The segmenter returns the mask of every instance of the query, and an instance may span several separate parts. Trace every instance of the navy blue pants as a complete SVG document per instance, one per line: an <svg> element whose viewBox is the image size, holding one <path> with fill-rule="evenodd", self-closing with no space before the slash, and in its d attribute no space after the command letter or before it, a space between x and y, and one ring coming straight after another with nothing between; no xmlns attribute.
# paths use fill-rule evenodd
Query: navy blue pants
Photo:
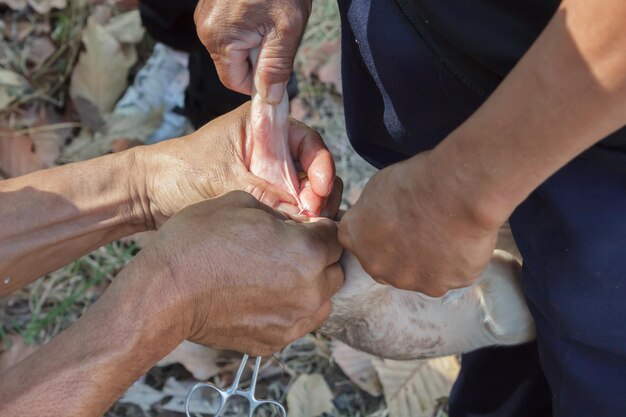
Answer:
<svg viewBox="0 0 626 417"><path fill-rule="evenodd" d="M517 347L483 349L463 356L461 373L450 397L450 417L612 416L626 416L626 149L624 131L620 131L570 163L545 182L516 210L510 220L515 239L524 258L523 286L537 329L537 342ZM464 81L456 69L440 57L395 1L387 0L339 0L343 25L343 76L346 119L349 138L357 151L376 167L383 167L435 146L468 117L485 100Z"/></svg>

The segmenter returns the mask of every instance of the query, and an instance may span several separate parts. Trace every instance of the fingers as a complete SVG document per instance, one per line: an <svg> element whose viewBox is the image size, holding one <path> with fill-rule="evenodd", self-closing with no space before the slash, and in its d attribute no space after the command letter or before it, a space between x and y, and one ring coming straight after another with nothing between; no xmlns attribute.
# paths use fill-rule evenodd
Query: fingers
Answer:
<svg viewBox="0 0 626 417"><path fill-rule="evenodd" d="M309 180L314 193L324 198L331 194L333 187L333 183L335 176L335 167L333 158L323 141L320 135L314 130L301 123L294 120L290 120L289 129L289 145L291 154L294 158L299 161Z"/></svg>
<svg viewBox="0 0 626 417"><path fill-rule="evenodd" d="M213 211L227 207L232 208L234 207L256 209L263 211L280 220L287 220L288 218L285 214L261 202L251 194L243 191L232 191L222 196L218 197L195 204L196 206Z"/></svg>
<svg viewBox="0 0 626 417"><path fill-rule="evenodd" d="M286 190L265 180L252 174L250 174L245 183L249 184L249 192L257 199L263 203L273 208L277 208L281 207L283 203L291 204L293 206L297 206L297 202L294 196Z"/></svg>
<svg viewBox="0 0 626 417"><path fill-rule="evenodd" d="M209 52L216 65L220 79L230 89L246 94L251 95L253 81L263 99L271 103L279 103L284 94L286 85L293 69L294 58L308 19L311 7L310 1L294 0L276 0L272 1L254 0L221 2L205 0L199 2L194 17L199 37ZM250 51L256 48L261 48L256 74L254 74L249 59Z"/></svg>
<svg viewBox="0 0 626 417"><path fill-rule="evenodd" d="M260 49L255 81L255 85L262 98L269 103L276 104L280 103L285 93L286 86L293 70L294 60L308 18L299 13L292 13L276 21L276 31L269 31Z"/></svg>
<svg viewBox="0 0 626 417"><path fill-rule="evenodd" d="M342 179L339 177L335 177L333 188L333 190L328 198L326 202L325 208L322 213L322 216L331 218L332 219L338 219L338 215L340 206L342 201L343 192L343 188L344 188Z"/></svg>
<svg viewBox="0 0 626 417"><path fill-rule="evenodd" d="M248 7L242 4L224 4L217 2L200 0L194 14L194 18L199 38L205 46L213 59L220 79L227 88L246 95L251 95L253 78L252 67L248 58L251 49L259 47L263 41L263 33L257 29L263 22L251 18L250 13L254 13L254 6ZM263 19L263 16L257 16L257 19Z"/></svg>
<svg viewBox="0 0 626 417"><path fill-rule="evenodd" d="M253 80L252 67L248 58L249 51L245 49L243 50L232 50L225 56L216 56L212 54L217 72L221 82L229 89L242 94L250 96L252 93Z"/></svg>
<svg viewBox="0 0 626 417"><path fill-rule="evenodd" d="M306 208L307 214L309 216L319 217L323 208L324 204L324 197L317 194L312 189L310 180L306 178L300 181L299 193L298 196L302 205Z"/></svg>

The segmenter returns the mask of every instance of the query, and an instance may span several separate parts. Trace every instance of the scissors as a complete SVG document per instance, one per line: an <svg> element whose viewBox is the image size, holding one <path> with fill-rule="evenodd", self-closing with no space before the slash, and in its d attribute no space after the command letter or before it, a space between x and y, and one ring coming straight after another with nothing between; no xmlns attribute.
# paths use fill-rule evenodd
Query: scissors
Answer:
<svg viewBox="0 0 626 417"><path fill-rule="evenodd" d="M220 405L214 417L222 417L228 401L231 397L238 396L247 399L249 404L249 412L248 417L254 417L255 410L260 407L267 404L275 406L279 411L280 417L288 417L284 408L279 402L272 400L260 400L255 398L255 392L261 361L261 357L256 357L253 373L249 388L244 390L239 387L240 380L250 355L245 354L238 369L234 380L231 386L227 389L222 389L211 383L196 383L189 392L186 399L185 406L185 410L187 417L192 417L189 409L191 398L195 391L200 389L207 388L217 392L220 397Z"/></svg>

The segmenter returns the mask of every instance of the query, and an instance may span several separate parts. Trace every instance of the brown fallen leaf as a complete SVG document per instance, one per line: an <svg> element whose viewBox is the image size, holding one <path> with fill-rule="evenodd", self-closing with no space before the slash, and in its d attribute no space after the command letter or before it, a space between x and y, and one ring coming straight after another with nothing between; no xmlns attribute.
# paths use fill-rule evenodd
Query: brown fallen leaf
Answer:
<svg viewBox="0 0 626 417"><path fill-rule="evenodd" d="M35 154L32 140L27 136L17 134L13 131L7 128L0 128L0 171L6 177L15 177L39 170L44 167L39 157Z"/></svg>
<svg viewBox="0 0 626 417"><path fill-rule="evenodd" d="M334 407L332 401L334 397L332 392L321 374L302 374L296 380L289 390L287 397L288 413L290 417L319 417L325 413L332 414Z"/></svg>
<svg viewBox="0 0 626 417"><path fill-rule="evenodd" d="M123 45L108 31L91 17L83 33L83 42L86 50L81 55L71 77L70 94L82 121L89 125L93 130L101 126L95 126L90 123L93 119L92 111L97 110L100 120L104 120L105 116L110 113L118 99L126 88L129 69L133 66L137 59L136 53L128 53L123 49ZM90 102L93 106L84 106ZM82 99L85 103L81 103L79 99Z"/></svg>
<svg viewBox="0 0 626 417"><path fill-rule="evenodd" d="M61 154L61 150L72 133L72 127L63 127L72 123L63 123L71 121L67 117L59 114L51 106L39 106L35 120L32 126L29 130L29 135L34 145L36 154L44 167L49 168L55 166L57 160Z"/></svg>
<svg viewBox="0 0 626 417"><path fill-rule="evenodd" d="M27 42L22 52L22 58L30 70L35 70L40 68L54 53L57 49L57 47L49 36L40 36L36 37L31 37Z"/></svg>
<svg viewBox="0 0 626 417"><path fill-rule="evenodd" d="M67 0L28 0L28 4L37 12L41 14L47 14L53 9L65 9L67 6Z"/></svg>
<svg viewBox="0 0 626 417"><path fill-rule="evenodd" d="M6 348L0 349L0 374L7 370L38 350L39 346L26 344L21 336L15 335L8 336L10 343L10 348Z"/></svg>
<svg viewBox="0 0 626 417"><path fill-rule="evenodd" d="M196 379L204 381L218 374L221 371L216 362L219 356L219 352L213 349L197 344L188 341L184 341L172 352L158 363L157 366L166 366L175 363L181 363Z"/></svg>
<svg viewBox="0 0 626 417"><path fill-rule="evenodd" d="M375 368L371 362L376 356L363 352L359 351L337 340L333 340L331 344L332 357L342 370L359 388L376 397L382 395L382 386Z"/></svg>
<svg viewBox="0 0 626 417"><path fill-rule="evenodd" d="M27 81L20 75L10 70L6 69L0 68L0 111L7 107L14 101L22 95L27 87Z"/></svg>
<svg viewBox="0 0 626 417"><path fill-rule="evenodd" d="M90 17L94 19L97 23L103 26L107 24L110 19L111 19L113 11L111 5L104 3L106 4L97 4L94 8L92 12Z"/></svg>
<svg viewBox="0 0 626 417"><path fill-rule="evenodd" d="M0 0L0 5L3 4L7 5L10 8L14 10L22 10L27 7L27 0Z"/></svg>
<svg viewBox="0 0 626 417"><path fill-rule="evenodd" d="M141 18L137 9L114 17L106 24L105 29L121 43L131 44L135 44L141 41L145 32L141 22Z"/></svg>
<svg viewBox="0 0 626 417"><path fill-rule="evenodd" d="M378 374L382 384L386 402L389 410L389 417L430 417L434 411L440 398L447 397L460 369L459 363L455 356L446 357L427 360L397 361L377 358L373 359L373 364Z"/></svg>

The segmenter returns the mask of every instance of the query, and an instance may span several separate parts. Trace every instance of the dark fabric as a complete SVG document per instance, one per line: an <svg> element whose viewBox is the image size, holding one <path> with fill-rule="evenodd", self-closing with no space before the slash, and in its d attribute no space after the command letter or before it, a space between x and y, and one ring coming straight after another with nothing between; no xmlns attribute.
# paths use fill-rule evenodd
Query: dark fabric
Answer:
<svg viewBox="0 0 626 417"><path fill-rule="evenodd" d="M202 46L196 34L193 16L198 0L140 0L140 11L143 24L148 32L154 39L167 45L175 49L187 52L191 52L196 50Z"/></svg>
<svg viewBox="0 0 626 417"><path fill-rule="evenodd" d="M435 146L456 126L462 123L481 102L480 98L467 89L440 61L416 34L415 29L391 0L339 1L342 19L342 71L346 125L351 143L360 154L374 165L380 168Z"/></svg>
<svg viewBox="0 0 626 417"><path fill-rule="evenodd" d="M154 39L175 49L184 51L189 53L189 60L190 82L186 92L184 113L191 121L195 128L199 128L213 119L234 109L249 100L249 97L232 91L223 86L219 78L211 57L197 37L193 16L198 0L141 0L140 9L143 23L146 27L148 32Z"/></svg>
<svg viewBox="0 0 626 417"><path fill-rule="evenodd" d="M214 63L205 49L201 48L191 53L189 58L190 82L186 92L185 107L186 113L195 128L199 128L211 120L236 108L250 99L251 97L231 91L224 86L219 79Z"/></svg>
<svg viewBox="0 0 626 417"><path fill-rule="evenodd" d="M468 2L453 0L395 0L417 27L433 40L431 47L444 59L457 66L461 73L474 83L471 87L477 87L484 96L491 92L508 73L534 41L558 8L560 0L530 0L522 1L478 0Z"/></svg>
<svg viewBox="0 0 626 417"><path fill-rule="evenodd" d="M537 344L534 342L510 348L485 348L463 355L461 372L450 395L449 416L486 417L506 416L511 417L552 417L551 393L538 360Z"/></svg>
<svg viewBox="0 0 626 417"><path fill-rule="evenodd" d="M214 64L209 54L198 38L193 17L198 0L141 0L140 10L143 23L149 33L154 39L175 49L184 51L189 53L190 84L186 91L185 106L184 114L189 118L195 128L201 127L213 119L234 109L248 101L250 97L232 91L223 86L219 78ZM297 79L293 73L286 88L290 99L296 96L298 92Z"/></svg>
<svg viewBox="0 0 626 417"><path fill-rule="evenodd" d="M511 225L525 262L523 278L526 296L537 327L539 359L552 392L543 384L536 352L529 347L483 350L464 356L460 378L451 396L451 417L480 417L542 416L549 411L545 401L552 397L555 416L577 417L626 415L626 307L625 298L626 260L626 222L623 215L626 205L626 130L621 129L566 166L529 197L512 216ZM546 10L554 7L555 2L491 2L431 1L419 14L412 8L423 3L414 0L339 0L342 19L342 68L347 133L355 149L376 167L383 167L432 148L475 111L539 33L546 22ZM509 14L514 6L524 10L514 14L518 20L508 29L493 14L499 4ZM446 5L454 6L448 15Z"/></svg>
<svg viewBox="0 0 626 417"><path fill-rule="evenodd" d="M517 243L524 258L524 289L537 327L540 355L543 368L555 394L555 408L560 416L568 417L599 416L626 416L626 302L626 218L626 173L619 173L594 161L577 159L558 172L534 192L514 213L510 222Z"/></svg>
<svg viewBox="0 0 626 417"><path fill-rule="evenodd" d="M339 0L343 22L342 37L342 71L346 120L350 141L358 152L375 166L382 167L433 147L472 114L492 91L538 35L542 27L531 19L533 7L520 14L530 26L511 39L518 56L495 59L479 58L491 64L492 69L481 65L478 58L472 59L462 56L457 48L449 48L450 41L440 41L444 38L428 25L421 20L422 15L412 14L414 0L376 0ZM583 154L581 158L600 161L616 170L623 170L626 165L626 129L622 128ZM473 14L456 13L457 22L450 20L449 25L466 29L469 38L473 31L485 24L481 11L478 7ZM491 48L491 43L485 46L484 56L496 55L501 41L494 41L498 48ZM545 10L541 9L536 20L546 24Z"/></svg>

